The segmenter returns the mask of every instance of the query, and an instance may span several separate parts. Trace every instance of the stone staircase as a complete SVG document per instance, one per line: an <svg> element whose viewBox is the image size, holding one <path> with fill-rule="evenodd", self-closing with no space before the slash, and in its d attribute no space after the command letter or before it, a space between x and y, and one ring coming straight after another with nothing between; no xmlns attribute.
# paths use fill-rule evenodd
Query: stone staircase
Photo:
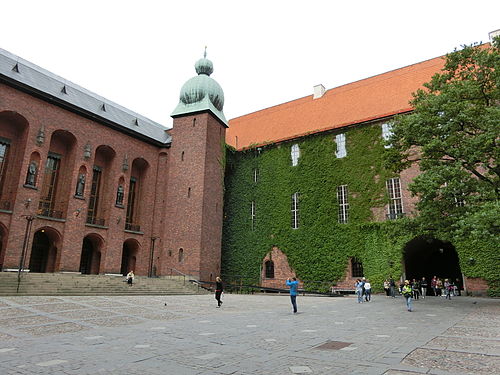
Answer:
<svg viewBox="0 0 500 375"><path fill-rule="evenodd" d="M18 292L17 293L18 277L17 272L0 272L0 296L35 295L146 295L175 295L204 294L208 292L182 277L163 277L151 278L136 276L132 287L126 284L124 276L67 274L57 273L22 273Z"/></svg>

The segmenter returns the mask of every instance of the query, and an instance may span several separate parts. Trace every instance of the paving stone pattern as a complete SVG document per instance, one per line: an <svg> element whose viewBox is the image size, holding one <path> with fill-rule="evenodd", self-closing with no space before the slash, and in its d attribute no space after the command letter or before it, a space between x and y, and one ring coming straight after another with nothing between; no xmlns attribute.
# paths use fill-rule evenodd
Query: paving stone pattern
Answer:
<svg viewBox="0 0 500 375"><path fill-rule="evenodd" d="M0 374L117 374L238 375L344 374L390 375L432 374L436 375L493 374L500 373L500 300L458 297L448 301L436 296L414 302L414 312L406 312L402 297L394 299L375 295L370 303L357 304L355 298L298 297L299 314L292 314L289 298L283 295L226 295L221 309L216 308L216 302L212 295L192 295L188 296L36 297L0 297Z"/></svg>

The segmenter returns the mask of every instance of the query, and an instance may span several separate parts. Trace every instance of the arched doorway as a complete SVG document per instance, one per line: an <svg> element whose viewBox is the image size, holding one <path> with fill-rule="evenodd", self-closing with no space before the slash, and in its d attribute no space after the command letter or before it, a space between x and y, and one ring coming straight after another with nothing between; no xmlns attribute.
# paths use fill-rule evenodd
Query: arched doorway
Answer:
<svg viewBox="0 0 500 375"><path fill-rule="evenodd" d="M41 229L34 234L29 265L30 272L40 273L53 272L55 271L55 267L57 251L55 238L55 234L49 232L44 229Z"/></svg>
<svg viewBox="0 0 500 375"><path fill-rule="evenodd" d="M442 279L447 278L455 281L458 279L460 284L463 285L462 275L460 267L458 255L454 247L451 243L428 237L418 237L407 243L404 249L404 259L406 278L410 280L415 279L419 280L424 276L429 283L431 279L434 275Z"/></svg>
<svg viewBox="0 0 500 375"><path fill-rule="evenodd" d="M86 236L83 240L80 266L79 271L83 274L99 274L100 265L101 257L101 252L99 251L101 242L99 239L90 236Z"/></svg>
<svg viewBox="0 0 500 375"><path fill-rule="evenodd" d="M137 241L133 240L128 240L124 242L123 246L121 266L121 274L125 276L129 271L133 270L135 271L136 266L136 262L139 245Z"/></svg>

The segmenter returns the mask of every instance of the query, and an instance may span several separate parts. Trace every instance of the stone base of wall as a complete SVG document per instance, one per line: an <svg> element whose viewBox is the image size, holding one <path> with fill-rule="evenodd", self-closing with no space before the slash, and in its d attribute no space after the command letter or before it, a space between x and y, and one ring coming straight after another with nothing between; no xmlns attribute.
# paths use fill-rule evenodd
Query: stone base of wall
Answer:
<svg viewBox="0 0 500 375"><path fill-rule="evenodd" d="M486 296L487 294L488 284L485 279L479 278L471 278L465 277L464 284L467 295L478 296Z"/></svg>

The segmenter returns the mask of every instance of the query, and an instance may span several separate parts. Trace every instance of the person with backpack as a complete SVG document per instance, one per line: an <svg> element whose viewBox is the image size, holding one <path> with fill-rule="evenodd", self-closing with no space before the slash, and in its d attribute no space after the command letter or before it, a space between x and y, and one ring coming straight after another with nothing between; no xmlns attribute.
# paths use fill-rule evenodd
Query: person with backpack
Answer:
<svg viewBox="0 0 500 375"><path fill-rule="evenodd" d="M405 280L404 284L401 291L403 296L405 299L408 312L411 312L412 310L412 299L413 291L411 286L408 280Z"/></svg>

